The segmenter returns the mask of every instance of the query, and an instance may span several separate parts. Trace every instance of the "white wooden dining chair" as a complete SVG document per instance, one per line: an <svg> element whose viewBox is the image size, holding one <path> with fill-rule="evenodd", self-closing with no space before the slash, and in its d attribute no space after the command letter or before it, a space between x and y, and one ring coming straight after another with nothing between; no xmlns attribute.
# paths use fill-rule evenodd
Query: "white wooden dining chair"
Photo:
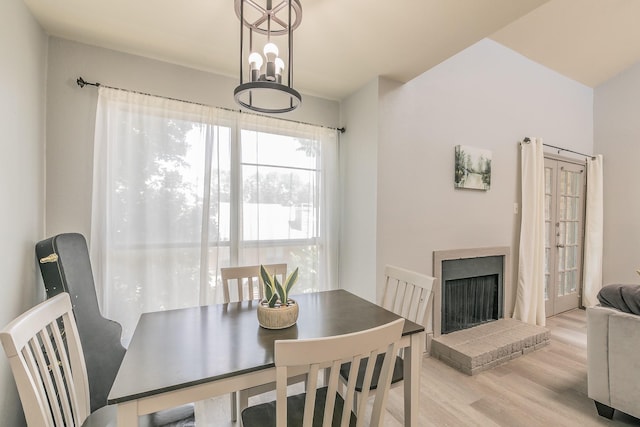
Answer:
<svg viewBox="0 0 640 427"><path fill-rule="evenodd" d="M260 265L253 265L249 266L229 267L219 269L223 286L223 291L224 303L258 299L262 300L264 293L260 276ZM264 265L265 269L271 274L277 276L279 280L283 283L287 273L287 264L283 263L279 264L272 264Z"/></svg>
<svg viewBox="0 0 640 427"><path fill-rule="evenodd" d="M409 320L424 326L428 330L432 325L432 320L429 315L432 311L432 295L435 278L398 267L387 265L384 272L385 278L384 292L381 299L380 305L384 308ZM391 383L393 388L402 385L404 366L402 350L400 350L395 360ZM357 408L357 396L363 392L364 364L359 368L356 389L356 402L355 408ZM383 362L378 359L371 384L369 394L374 394L378 385L377 376ZM341 370L341 378L345 383L349 380L351 373L351 364L345 364Z"/></svg>
<svg viewBox="0 0 640 427"><path fill-rule="evenodd" d="M276 400L246 408L242 413L243 427L286 426L379 426L383 424L394 359L398 348L404 324L404 319L398 319L387 324L367 330L343 335L322 338L293 340L279 340L275 342L276 387ZM353 368L344 394L340 394L339 387L340 368L347 360L354 367L366 363L363 394L357 416L352 410L355 396L357 369ZM287 396L288 377L299 372L307 372L307 382L305 394ZM383 359L378 381L378 387L373 404L368 413L367 398L370 383L373 376L374 364L366 361ZM318 378L321 370L325 370L326 386L318 388Z"/></svg>
<svg viewBox="0 0 640 427"><path fill-rule="evenodd" d="M63 426L71 427L85 425L98 426L115 425L115 407L104 407L90 415L90 396L85 361L73 313L69 294L62 293L37 305L8 324L0 333L0 339L14 376L28 426L48 427Z"/></svg>
<svg viewBox="0 0 640 427"><path fill-rule="evenodd" d="M223 295L225 303L257 299L262 300L264 297L263 284L260 275L260 265L252 265L248 266L228 267L219 269L223 286ZM232 421L237 421L239 412L247 406L249 397L271 391L275 388L275 384L270 384L240 391L231 393L231 413ZM285 263L263 265L270 274L277 276L282 284L286 278L287 272L287 264Z"/></svg>

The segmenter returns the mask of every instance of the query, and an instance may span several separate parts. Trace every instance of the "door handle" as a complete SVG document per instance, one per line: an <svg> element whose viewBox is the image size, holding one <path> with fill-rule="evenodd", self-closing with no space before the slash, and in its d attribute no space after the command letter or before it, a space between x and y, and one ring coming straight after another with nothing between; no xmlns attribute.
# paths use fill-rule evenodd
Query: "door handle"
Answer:
<svg viewBox="0 0 640 427"><path fill-rule="evenodd" d="M563 244L557 244L556 247L559 248L563 248L566 246Z"/></svg>

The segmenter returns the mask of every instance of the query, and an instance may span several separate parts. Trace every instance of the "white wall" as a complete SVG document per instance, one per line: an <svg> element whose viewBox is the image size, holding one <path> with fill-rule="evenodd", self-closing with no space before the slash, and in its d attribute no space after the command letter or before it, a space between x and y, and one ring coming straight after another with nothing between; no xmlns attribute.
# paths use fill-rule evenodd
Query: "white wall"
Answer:
<svg viewBox="0 0 640 427"><path fill-rule="evenodd" d="M514 215L513 204L519 201L519 140L526 136L543 138L548 143L583 152L591 152L593 148L592 90L537 64L491 40L483 40L409 82L381 96L379 100L377 166L377 223L375 240L377 256L359 262L361 276L377 269L378 286L382 286L382 270L385 264L392 264L432 275L432 257L435 250L498 246L511 246L514 275L516 270L519 215ZM455 190L453 186L454 147L459 144L492 150L492 182L490 191ZM370 205L352 205L351 218L371 217ZM371 190L363 185L361 189L348 187L347 199L360 191ZM351 118L346 112L342 123L352 132ZM370 109L366 96L359 108ZM349 112L358 111L358 105L350 105ZM343 252L343 260L353 255Z"/></svg>
<svg viewBox="0 0 640 427"><path fill-rule="evenodd" d="M75 82L80 75L86 80L112 86L220 107L237 109L233 96L233 90L238 83L236 79L204 72L150 59L52 37L49 43L47 109L47 204L46 233L49 236L64 232L79 232L90 238L91 199L94 127L97 96L97 88L90 86L80 89ZM339 103L303 95L303 103L298 109L279 117L333 127L338 125Z"/></svg>
<svg viewBox="0 0 640 427"><path fill-rule="evenodd" d="M637 192L638 182L636 178L640 156L640 62L612 79L596 88L594 92L594 108L595 122L594 129L595 151L604 156L604 239L603 284L614 283L640 283L640 278L636 272L640 267L640 199Z"/></svg>
<svg viewBox="0 0 640 427"><path fill-rule="evenodd" d="M38 282L39 274L35 261L34 246L43 237L44 205L44 149L45 113L46 35L31 16L22 0L1 0L0 5L0 149L2 161L0 168L0 198L2 206L0 210L0 269L2 273L0 305L0 327L4 327L9 321L38 302L43 296L43 286ZM12 375L4 354L0 359L0 426L20 426L25 424Z"/></svg>

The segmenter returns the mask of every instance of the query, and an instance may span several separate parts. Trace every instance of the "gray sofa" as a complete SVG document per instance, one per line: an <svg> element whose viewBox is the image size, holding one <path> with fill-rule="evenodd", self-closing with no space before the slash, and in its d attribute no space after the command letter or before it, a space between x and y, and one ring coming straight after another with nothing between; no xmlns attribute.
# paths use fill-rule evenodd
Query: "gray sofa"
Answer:
<svg viewBox="0 0 640 427"><path fill-rule="evenodd" d="M611 419L615 409L636 417L640 417L640 316L624 312L617 309L598 305L594 307L587 307L587 334L588 340L587 347L588 369L588 397L594 400L599 415Z"/></svg>

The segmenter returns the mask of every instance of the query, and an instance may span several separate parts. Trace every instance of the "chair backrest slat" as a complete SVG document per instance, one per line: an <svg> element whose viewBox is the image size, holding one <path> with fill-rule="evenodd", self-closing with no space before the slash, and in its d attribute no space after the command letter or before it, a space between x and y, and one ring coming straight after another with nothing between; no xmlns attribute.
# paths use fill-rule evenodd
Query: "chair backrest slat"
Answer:
<svg viewBox="0 0 640 427"><path fill-rule="evenodd" d="M381 388L379 386L376 390L376 396L373 407L371 419L382 421L385 408L385 403L387 399L390 387L390 382L393 375L395 356L397 354L399 347L397 342L387 348L385 359L379 378L381 379L385 378L385 386ZM370 381L366 385L366 390L363 391L359 410L363 410L370 391ZM358 425L364 425L360 422L364 420L358 420ZM372 360L376 359L374 355ZM378 397L378 395L382 395L382 397ZM382 424L374 424L378 426Z"/></svg>
<svg viewBox="0 0 640 427"><path fill-rule="evenodd" d="M223 286L224 303L257 299L264 299L264 293L260 275L260 265L252 265L250 266L228 267L220 269L221 278ZM287 271L287 264L269 264L264 266L269 273L277 276L281 283L286 279ZM235 280L235 288L236 295L231 295L231 288Z"/></svg>
<svg viewBox="0 0 640 427"><path fill-rule="evenodd" d="M23 382L32 382L36 390L31 399L31 404L38 408L35 412L41 413L44 418L43 425L50 426L54 426L53 414L49 407L49 402L45 388L45 383L38 379L42 376L30 340L23 348L21 352L22 357L16 357L10 360L16 383ZM21 366L24 366L24 370L20 372ZM23 401L23 409L27 405ZM29 416L26 417L29 424ZM39 349L39 345L34 347ZM18 366L14 369L14 364ZM24 399L21 394L21 400ZM34 382L32 378L36 379Z"/></svg>
<svg viewBox="0 0 640 427"><path fill-rule="evenodd" d="M70 406L68 395L61 386L65 383L65 377L61 372L61 359L65 359L65 352L59 352L53 343L52 339L54 332L58 327L57 322L53 321L31 341L32 348L35 348L41 377L45 383L45 387L56 425L64 425L64 420L74 420Z"/></svg>
<svg viewBox="0 0 640 427"><path fill-rule="evenodd" d="M61 426L73 427L81 425L90 413L89 390L85 363L68 293L61 293L26 312L7 325L0 333L0 340L7 356L16 382L28 425L48 427Z"/></svg>
<svg viewBox="0 0 640 427"><path fill-rule="evenodd" d="M392 374L393 366L405 319L398 319L385 325L359 332L337 336L313 339L291 340L279 340L275 342L275 354L277 399L276 406L277 427L285 427L287 422L286 397L287 380L289 367L303 368L308 374L305 402L303 427L311 426L316 399L317 378L322 369L326 370L325 376L328 380L324 405L325 410L322 417L324 427L331 426L338 394L339 376L341 364L351 362L351 374L346 387L340 420L340 426L347 427L350 423L358 373L361 363L367 363L363 387L363 397L359 402L357 425L363 425L367 407L367 397L373 375L375 364L379 354L385 354L369 425L383 425L384 411Z"/></svg>
<svg viewBox="0 0 640 427"><path fill-rule="evenodd" d="M384 292L382 296L381 306L409 320L427 327L430 319L427 318L432 301L432 291L435 278L408 270L393 266L387 265L384 272L385 276L385 285Z"/></svg>

